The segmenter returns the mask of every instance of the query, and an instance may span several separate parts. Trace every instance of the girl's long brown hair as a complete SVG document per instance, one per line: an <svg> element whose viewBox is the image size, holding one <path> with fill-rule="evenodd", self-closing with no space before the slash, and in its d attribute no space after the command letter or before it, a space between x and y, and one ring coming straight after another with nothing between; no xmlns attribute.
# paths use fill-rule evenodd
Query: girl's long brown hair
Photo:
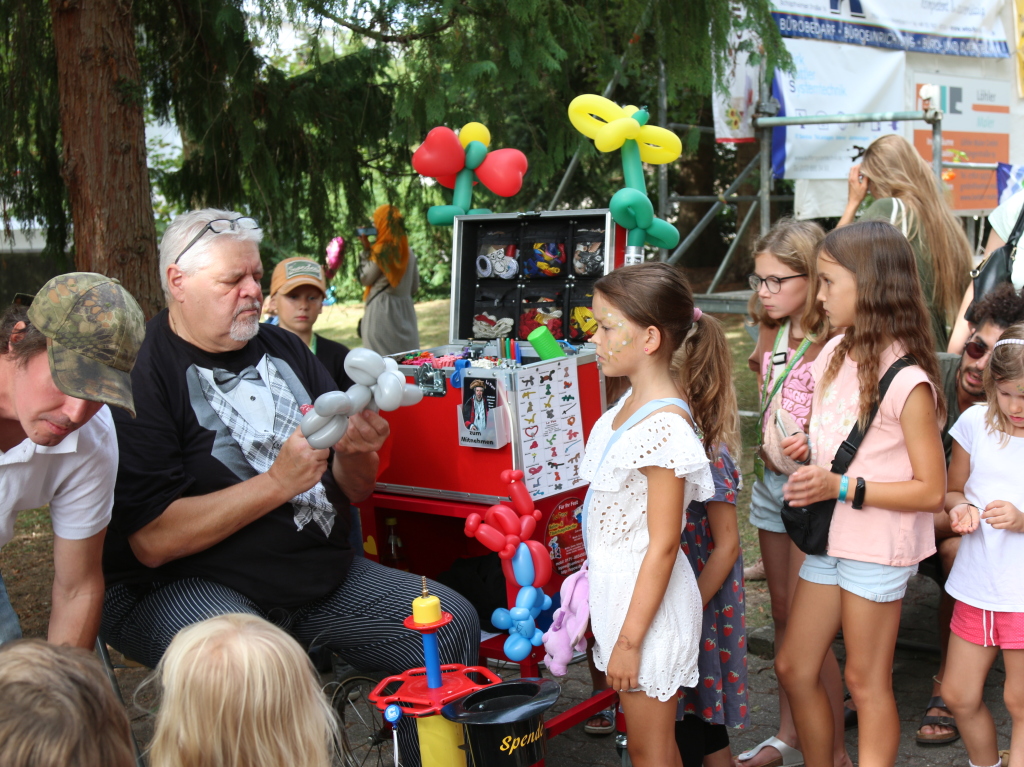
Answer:
<svg viewBox="0 0 1024 767"><path fill-rule="evenodd" d="M925 241L924 256L930 259L934 278L933 301L950 322L955 317L969 281L972 264L971 247L961 226L947 203L942 199L935 176L929 166L913 147L901 136L893 134L879 137L866 150L861 165L861 173L872 182L876 198L899 198L908 208L908 237L912 238L920 233Z"/></svg>
<svg viewBox="0 0 1024 767"><path fill-rule="evenodd" d="M939 417L945 420L945 405L930 317L926 308L918 277L913 250L908 241L897 228L887 222L870 220L835 229L826 236L818 250L821 257L832 260L855 275L856 283L855 321L838 344L818 387L822 389L834 379L847 356L852 354L858 363L859 401L859 424L867 429L867 419L878 400L878 385L882 372L879 366L881 354L893 342L898 342L927 374L937 393Z"/></svg>
<svg viewBox="0 0 1024 767"><path fill-rule="evenodd" d="M778 220L770 231L760 237L755 244L754 254L768 253L797 273L807 273L808 295L799 323L804 335L813 341L827 338L830 330L828 318L816 296L818 281L816 260L818 247L825 235L824 230L814 221L798 221L789 217ZM764 311L759 297L756 292L751 297L748 310L752 323L763 325L768 328L777 328L781 323L767 315Z"/></svg>
<svg viewBox="0 0 1024 767"><path fill-rule="evenodd" d="M999 406L997 395L997 385L1002 382L1018 380L1024 378L1024 344L1004 344L993 349L990 359L983 375L987 404L986 423L990 429L999 434L1001 447L1009 441L1010 425L1007 418ZM1017 323L1006 329L1001 335L999 340L1008 339L1024 340L1024 323Z"/></svg>
<svg viewBox="0 0 1024 767"><path fill-rule="evenodd" d="M661 261L618 268L599 280L593 287L632 322L642 328L657 327L666 341L662 347L671 358L669 363L681 396L690 405L694 421L701 433L702 444L710 458L719 445L724 444L737 460L740 454L737 402L732 377L732 358L721 324L708 314L704 314L694 323L694 303L689 285L681 270Z"/></svg>

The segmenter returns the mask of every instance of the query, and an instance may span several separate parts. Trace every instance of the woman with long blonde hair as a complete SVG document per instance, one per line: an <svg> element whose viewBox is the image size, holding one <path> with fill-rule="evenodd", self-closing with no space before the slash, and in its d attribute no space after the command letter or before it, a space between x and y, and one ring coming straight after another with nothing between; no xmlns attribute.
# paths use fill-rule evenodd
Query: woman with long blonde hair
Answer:
<svg viewBox="0 0 1024 767"><path fill-rule="evenodd" d="M948 326L954 321L970 277L972 262L970 245L959 222L942 196L932 170L911 144L898 134L879 137L867 149L860 164L852 166L849 177L849 201L838 226L852 223L859 206L869 191L875 199L861 217L861 221L875 219L889 221L902 231L913 247L923 294L931 317L936 349L945 352L948 341Z"/></svg>

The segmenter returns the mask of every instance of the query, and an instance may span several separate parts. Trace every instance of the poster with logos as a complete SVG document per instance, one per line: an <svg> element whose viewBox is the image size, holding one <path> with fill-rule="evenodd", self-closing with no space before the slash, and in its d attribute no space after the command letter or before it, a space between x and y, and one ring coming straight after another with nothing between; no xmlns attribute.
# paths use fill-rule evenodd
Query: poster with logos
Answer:
<svg viewBox="0 0 1024 767"><path fill-rule="evenodd" d="M902 51L877 50L810 40L786 40L786 46L794 59L795 69L791 74L777 69L773 83L773 94L780 104L780 116L801 116L900 111L904 109L905 55ZM846 179L853 159L876 138L889 133L902 133L902 124L894 122L859 123L786 126L774 129L772 139L774 176L790 179Z"/></svg>
<svg viewBox="0 0 1024 767"><path fill-rule="evenodd" d="M1000 16L1004 0L773 0L773 14L782 36L914 52L971 57L1008 58L1011 51Z"/></svg>
<svg viewBox="0 0 1024 767"><path fill-rule="evenodd" d="M563 358L543 365L517 370L518 421L515 425L516 433L514 438L520 441L523 458L524 483L536 500L586 484L578 474L584 446L577 371L575 358Z"/></svg>
<svg viewBox="0 0 1024 767"><path fill-rule="evenodd" d="M751 122L755 112L759 95L760 68L750 62L750 50L756 50L761 46L753 31L744 28L742 22L745 12L743 6L733 3L732 8L736 24L730 33L726 58L727 64L722 76L728 90L723 92L715 88L712 95L712 108L716 142L723 143L749 143L754 141L754 129Z"/></svg>
<svg viewBox="0 0 1024 767"><path fill-rule="evenodd" d="M1010 110L1013 88L1009 81L957 77L933 73L914 72L915 109L922 109L921 88L925 85L936 86L938 103L931 104L943 110L942 130L943 158L946 162L1009 163L1011 115ZM998 205L999 193L996 170L963 170L952 168L944 171L944 179L951 192L953 209L961 214L976 214L994 209ZM922 123L913 123L913 143L925 161L932 162L932 127Z"/></svg>
<svg viewBox="0 0 1024 767"><path fill-rule="evenodd" d="M580 570L587 557L584 544L581 524L579 518L583 501L583 497L569 497L558 503L550 514L544 537L544 541L549 551L554 571L560 576L564 578Z"/></svg>

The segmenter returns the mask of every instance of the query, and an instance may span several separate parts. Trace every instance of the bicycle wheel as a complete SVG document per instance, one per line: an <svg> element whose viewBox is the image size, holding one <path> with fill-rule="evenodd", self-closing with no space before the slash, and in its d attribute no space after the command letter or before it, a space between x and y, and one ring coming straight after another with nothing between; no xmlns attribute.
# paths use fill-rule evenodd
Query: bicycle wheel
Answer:
<svg viewBox="0 0 1024 767"><path fill-rule="evenodd" d="M384 721L382 714L369 699L369 695L380 681L372 677L359 675L330 684L326 690L329 699L338 716L343 748L342 763L345 767L392 767L394 763L391 725Z"/></svg>

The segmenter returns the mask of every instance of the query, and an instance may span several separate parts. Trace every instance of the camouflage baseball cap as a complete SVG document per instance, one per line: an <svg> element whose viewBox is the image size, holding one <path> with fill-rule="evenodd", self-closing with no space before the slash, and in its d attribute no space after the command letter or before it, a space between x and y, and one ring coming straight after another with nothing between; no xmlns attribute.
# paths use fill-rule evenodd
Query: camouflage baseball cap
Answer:
<svg viewBox="0 0 1024 767"><path fill-rule="evenodd" d="M50 280L36 295L28 311L28 318L47 338L48 357L52 376L57 387L68 396L100 402L123 408L135 417L130 375L144 337L145 323L142 311L130 293L115 279L94 273L79 272L61 275Z"/></svg>

